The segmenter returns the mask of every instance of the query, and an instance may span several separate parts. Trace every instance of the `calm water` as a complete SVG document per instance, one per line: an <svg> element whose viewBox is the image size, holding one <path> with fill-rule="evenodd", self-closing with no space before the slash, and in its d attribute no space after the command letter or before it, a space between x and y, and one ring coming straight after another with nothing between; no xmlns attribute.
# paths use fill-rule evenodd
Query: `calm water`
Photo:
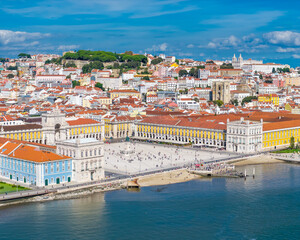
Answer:
<svg viewBox="0 0 300 240"><path fill-rule="evenodd" d="M87 198L39 203L34 203L8 207L0 209L0 239L18 239L27 240L40 239L133 239L246 239L300 239L300 165L275 164L271 165L255 166L256 172L256 178L241 179L203 179L179 184L169 185L164 188L152 187L144 188L139 192L116 191L102 194L96 194ZM252 172L252 166L247 168L248 173Z"/></svg>

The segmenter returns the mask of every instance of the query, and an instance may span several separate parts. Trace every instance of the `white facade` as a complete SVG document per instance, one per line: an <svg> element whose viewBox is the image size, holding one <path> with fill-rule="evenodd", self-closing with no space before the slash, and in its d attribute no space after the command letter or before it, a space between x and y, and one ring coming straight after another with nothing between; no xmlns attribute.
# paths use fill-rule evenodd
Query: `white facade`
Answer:
<svg viewBox="0 0 300 240"><path fill-rule="evenodd" d="M288 65L275 64L271 63L266 63L268 64L247 64L243 65L242 69L249 72L251 71L256 72L254 71L266 73L267 74L272 73L273 69L277 70L279 68L290 68L290 66Z"/></svg>
<svg viewBox="0 0 300 240"><path fill-rule="evenodd" d="M36 85L39 87L43 86L50 87L55 87L60 86L65 79L67 77L64 75L37 75L35 78Z"/></svg>
<svg viewBox="0 0 300 240"><path fill-rule="evenodd" d="M62 154L73 158L72 163L73 164L72 169L72 181L77 182L83 182L96 181L104 179L103 158L104 151L103 148L103 143L96 139L92 138L80 138L76 139L71 139L60 142L57 143L57 150L59 154Z"/></svg>
<svg viewBox="0 0 300 240"><path fill-rule="evenodd" d="M227 121L226 147L226 150L230 152L247 153L253 153L261 151L262 147L262 140L263 124L262 120L259 122L255 122L247 120L246 121L242 118L237 121L229 122L229 118Z"/></svg>

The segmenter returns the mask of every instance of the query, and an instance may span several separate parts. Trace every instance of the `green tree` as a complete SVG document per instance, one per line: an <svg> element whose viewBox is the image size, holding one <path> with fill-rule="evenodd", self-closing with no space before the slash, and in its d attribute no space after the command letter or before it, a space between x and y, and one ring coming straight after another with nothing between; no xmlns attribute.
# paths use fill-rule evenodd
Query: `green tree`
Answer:
<svg viewBox="0 0 300 240"><path fill-rule="evenodd" d="M149 80L151 79L147 76L145 76L141 79L145 80Z"/></svg>
<svg viewBox="0 0 300 240"><path fill-rule="evenodd" d="M17 70L19 68L16 66L10 66L6 69L9 70Z"/></svg>
<svg viewBox="0 0 300 240"><path fill-rule="evenodd" d="M64 68L77 68L76 64L73 62L69 62L65 64L64 63Z"/></svg>
<svg viewBox="0 0 300 240"><path fill-rule="evenodd" d="M9 61L9 59L7 58L0 58L0 62L4 63Z"/></svg>
<svg viewBox="0 0 300 240"><path fill-rule="evenodd" d="M274 67L273 66L272 73L276 73L276 71Z"/></svg>
<svg viewBox="0 0 300 240"><path fill-rule="evenodd" d="M242 105L245 105L243 104L253 101L251 100L255 100L258 98L255 96L247 96L249 97L245 97L242 101Z"/></svg>
<svg viewBox="0 0 300 240"><path fill-rule="evenodd" d="M95 84L95 88L99 88L103 90L104 92L105 90L105 88L104 88L102 83L98 82Z"/></svg>
<svg viewBox="0 0 300 240"><path fill-rule="evenodd" d="M294 149L295 145L295 138L292 136L290 139L290 148L293 149Z"/></svg>
<svg viewBox="0 0 300 240"><path fill-rule="evenodd" d="M72 83L72 87L75 88L76 86L80 86L80 82L75 80L73 80Z"/></svg>
<svg viewBox="0 0 300 240"><path fill-rule="evenodd" d="M267 79L269 80L265 80L265 83L273 83L273 80L271 79Z"/></svg>
<svg viewBox="0 0 300 240"><path fill-rule="evenodd" d="M125 54L130 55L133 55L133 52L131 51L125 51L124 55Z"/></svg>
<svg viewBox="0 0 300 240"><path fill-rule="evenodd" d="M179 66L179 59L176 59L175 61Z"/></svg>
<svg viewBox="0 0 300 240"><path fill-rule="evenodd" d="M103 63L102 63L99 61L94 61L96 62L92 62L88 64L86 64L82 67L82 71L84 74L87 73L92 73L90 72L94 69L97 69L102 70L104 67Z"/></svg>
<svg viewBox="0 0 300 240"><path fill-rule="evenodd" d="M12 79L10 78L14 78L14 75L13 74L9 74L8 73L7 78Z"/></svg>
<svg viewBox="0 0 300 240"><path fill-rule="evenodd" d="M232 100L231 99L231 104L236 105L234 106L238 106L238 100L236 99Z"/></svg>
<svg viewBox="0 0 300 240"><path fill-rule="evenodd" d="M163 62L163 59L159 57L154 59L151 61L151 64L155 65L160 63Z"/></svg>
<svg viewBox="0 0 300 240"><path fill-rule="evenodd" d="M17 55L19 56L17 57L22 58L31 58L31 55L26 53L21 53Z"/></svg>
<svg viewBox="0 0 300 240"><path fill-rule="evenodd" d="M219 106L220 107L224 104L223 101L219 100L214 100L213 102L214 104Z"/></svg>
<svg viewBox="0 0 300 240"><path fill-rule="evenodd" d="M219 67L222 69L234 69L234 68L231 63L226 63L228 64L224 63Z"/></svg>
<svg viewBox="0 0 300 240"><path fill-rule="evenodd" d="M197 78L198 77L198 73L197 69L193 68L191 68L191 70L189 72L189 76L191 76Z"/></svg>
<svg viewBox="0 0 300 240"><path fill-rule="evenodd" d="M179 77L186 76L188 76L188 72L185 70L180 70L179 73Z"/></svg>
<svg viewBox="0 0 300 240"><path fill-rule="evenodd" d="M120 66L120 64L118 63L114 63L113 66L114 69L118 69Z"/></svg>

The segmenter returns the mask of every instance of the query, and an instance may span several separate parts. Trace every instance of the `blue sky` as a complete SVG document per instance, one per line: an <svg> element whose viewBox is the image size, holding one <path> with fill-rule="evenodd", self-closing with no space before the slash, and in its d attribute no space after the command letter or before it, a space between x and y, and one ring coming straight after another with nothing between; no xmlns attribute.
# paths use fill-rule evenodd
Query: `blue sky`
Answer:
<svg viewBox="0 0 300 240"><path fill-rule="evenodd" d="M244 57L291 64L293 66L300 65L300 17L299 13L300 1L256 0L243 1L229 0L225 1L209 0L171 0L47 0L6 0L1 2L0 11L0 56L16 56L19 52L38 53L61 53L66 50L87 49L121 52L129 50L139 53L148 52L154 54L164 53L168 55L174 55L179 58L188 57L198 60L213 59L230 59L234 53L241 53Z"/></svg>

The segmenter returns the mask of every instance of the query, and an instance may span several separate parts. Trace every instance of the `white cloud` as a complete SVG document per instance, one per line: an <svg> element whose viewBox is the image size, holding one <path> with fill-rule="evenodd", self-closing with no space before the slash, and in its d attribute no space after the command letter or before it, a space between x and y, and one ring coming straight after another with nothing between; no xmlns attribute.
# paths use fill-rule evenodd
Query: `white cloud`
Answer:
<svg viewBox="0 0 300 240"><path fill-rule="evenodd" d="M300 59L300 55L299 54L295 54L291 56L293 56L293 58Z"/></svg>
<svg viewBox="0 0 300 240"><path fill-rule="evenodd" d="M300 52L300 48L286 48L278 47L276 50L276 52L284 53L293 52Z"/></svg>
<svg viewBox="0 0 300 240"><path fill-rule="evenodd" d="M0 44L5 45L12 43L20 43L24 42L28 40L39 39L50 36L50 34L44 34L36 32L37 33L32 33L17 31L16 32L8 30L0 30Z"/></svg>
<svg viewBox="0 0 300 240"><path fill-rule="evenodd" d="M300 33L289 31L273 31L275 32L270 32L263 35L263 36L269 43L276 44L281 44L289 46L300 46Z"/></svg>
<svg viewBox="0 0 300 240"><path fill-rule="evenodd" d="M133 15L132 18L147 18L160 16L165 15L181 13L187 12L199 9L196 7L191 6L189 7L188 7L181 9L169 11L154 12L146 13L148 14Z"/></svg>
<svg viewBox="0 0 300 240"><path fill-rule="evenodd" d="M81 46L78 45L61 45L56 49L64 51L68 50L72 50L77 49Z"/></svg>
<svg viewBox="0 0 300 240"><path fill-rule="evenodd" d="M195 47L194 44L191 44L187 45L187 48L194 48Z"/></svg>
<svg viewBox="0 0 300 240"><path fill-rule="evenodd" d="M209 48L227 49L231 47L235 47L239 45L241 42L241 40L236 37L232 35L227 38L223 38L213 39L213 41L209 42L207 46Z"/></svg>
<svg viewBox="0 0 300 240"><path fill-rule="evenodd" d="M159 16L176 13L191 11L198 8L194 6L188 6L183 9L179 7L179 3L187 0L151 0L147 1L141 0L92 0L85 1L79 0L66 0L68 1L54 0L50 1L46 0L39 0L34 6L19 8L14 8L10 5L6 4L2 4L2 10L8 13L18 14L31 17L37 15L42 18L59 18L63 16L80 14L95 15L107 15L115 17L124 14L130 14L130 18L143 18ZM65 10L67 6L68 11Z"/></svg>
<svg viewBox="0 0 300 240"><path fill-rule="evenodd" d="M147 48L146 51L159 51L163 52L167 50L168 46L168 45L167 43L163 43L159 45L153 45L151 48Z"/></svg>

